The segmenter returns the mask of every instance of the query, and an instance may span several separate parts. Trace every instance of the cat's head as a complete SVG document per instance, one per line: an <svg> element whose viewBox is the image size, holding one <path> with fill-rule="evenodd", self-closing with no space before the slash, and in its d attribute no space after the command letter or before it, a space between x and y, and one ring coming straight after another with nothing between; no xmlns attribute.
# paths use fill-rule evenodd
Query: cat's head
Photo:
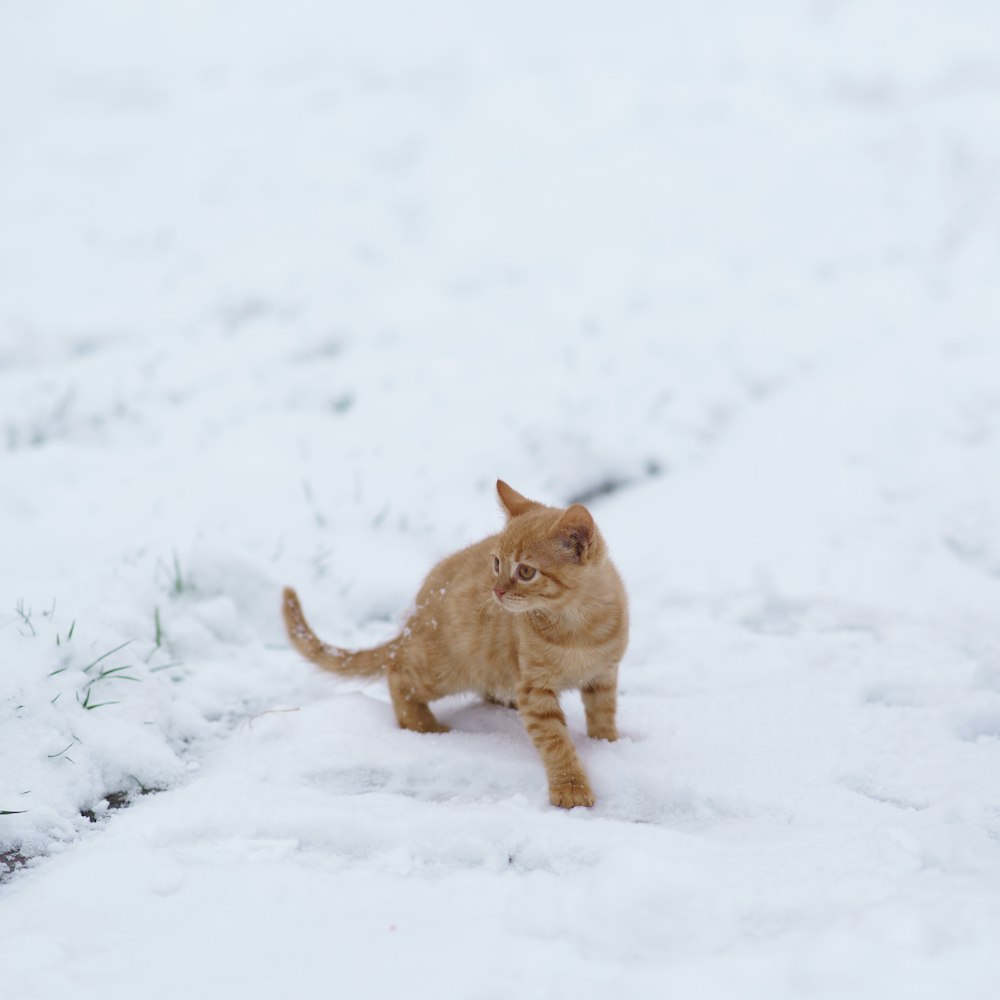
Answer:
<svg viewBox="0 0 1000 1000"><path fill-rule="evenodd" d="M502 481L498 481L497 490L501 505L508 516L507 524L497 537L492 556L493 600L509 612L541 611L558 616L583 597L589 586L599 583L599 574L610 571L606 566L606 548L591 514L584 506L576 503L565 509L553 508L527 499Z"/></svg>

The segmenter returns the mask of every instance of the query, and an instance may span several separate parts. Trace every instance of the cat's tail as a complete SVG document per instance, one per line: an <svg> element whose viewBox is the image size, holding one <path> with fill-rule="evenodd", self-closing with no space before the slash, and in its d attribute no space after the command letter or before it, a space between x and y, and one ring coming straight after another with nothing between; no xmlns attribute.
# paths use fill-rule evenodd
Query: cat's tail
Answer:
<svg viewBox="0 0 1000 1000"><path fill-rule="evenodd" d="M293 589L285 588L283 592L282 608L285 625L292 644L303 656L323 669L345 676L356 677L375 676L385 671L388 660L394 656L393 642L368 650L353 652L326 644L319 639L306 621L297 595Z"/></svg>

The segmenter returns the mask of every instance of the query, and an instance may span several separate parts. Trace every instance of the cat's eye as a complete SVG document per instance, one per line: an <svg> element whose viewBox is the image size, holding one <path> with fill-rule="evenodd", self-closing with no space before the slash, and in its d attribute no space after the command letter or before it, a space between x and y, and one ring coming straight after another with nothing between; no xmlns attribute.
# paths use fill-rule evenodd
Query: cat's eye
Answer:
<svg viewBox="0 0 1000 1000"><path fill-rule="evenodd" d="M493 560L493 570L495 574L499 574L500 568L500 562L499 558L495 556Z"/></svg>
<svg viewBox="0 0 1000 1000"><path fill-rule="evenodd" d="M527 581L533 579L536 574L536 569L525 564L519 564L517 568L517 575L520 580Z"/></svg>

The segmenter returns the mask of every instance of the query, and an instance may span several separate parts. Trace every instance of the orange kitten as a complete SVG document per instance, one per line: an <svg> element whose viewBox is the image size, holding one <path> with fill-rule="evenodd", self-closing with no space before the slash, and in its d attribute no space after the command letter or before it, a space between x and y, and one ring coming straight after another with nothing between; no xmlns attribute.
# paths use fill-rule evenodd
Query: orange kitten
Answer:
<svg viewBox="0 0 1000 1000"><path fill-rule="evenodd" d="M325 669L347 676L369 676L385 673L399 726L422 732L444 732L427 703L454 693L473 691L492 701L515 704L546 768L551 803L567 808L593 805L594 797L572 741L558 700L561 690L581 689L589 737L616 740L617 668L627 645L628 615L625 590L589 511L579 504L558 510L526 499L500 480L496 489L509 520L502 531L443 560L430 571L417 596L416 606L398 637L372 650L352 652L322 643L307 624L294 590L284 590L283 613L290 640L302 655Z"/></svg>

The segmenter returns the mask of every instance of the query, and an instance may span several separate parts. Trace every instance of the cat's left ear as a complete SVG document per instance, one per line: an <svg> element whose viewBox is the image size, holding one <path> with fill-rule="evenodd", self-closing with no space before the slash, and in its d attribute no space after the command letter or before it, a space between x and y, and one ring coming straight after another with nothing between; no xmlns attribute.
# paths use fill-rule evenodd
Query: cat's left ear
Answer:
<svg viewBox="0 0 1000 1000"><path fill-rule="evenodd" d="M524 497L502 480L498 480L496 486L499 499L502 506L510 519L517 517L529 510L543 507L543 505Z"/></svg>
<svg viewBox="0 0 1000 1000"><path fill-rule="evenodd" d="M582 563L587 561L592 550L596 534L596 525L589 511L581 504L572 504L563 514L556 526L556 534L560 543L571 555L573 561Z"/></svg>

